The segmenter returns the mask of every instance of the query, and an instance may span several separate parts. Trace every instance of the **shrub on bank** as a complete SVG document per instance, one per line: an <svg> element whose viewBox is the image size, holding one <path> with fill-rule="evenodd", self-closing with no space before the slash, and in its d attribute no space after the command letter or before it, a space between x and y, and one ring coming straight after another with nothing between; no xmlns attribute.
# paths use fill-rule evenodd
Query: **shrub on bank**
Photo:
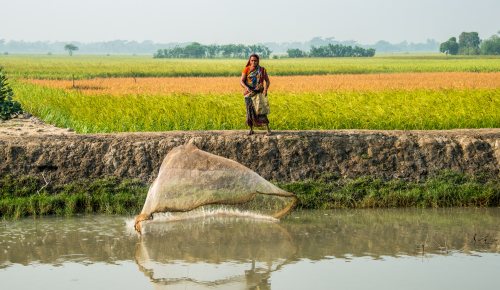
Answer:
<svg viewBox="0 0 500 290"><path fill-rule="evenodd" d="M14 95L12 90L7 81L8 79L4 73L2 67L0 67L0 119L5 120L10 119L13 115L22 113L21 105L17 102L12 99L13 95Z"/></svg>

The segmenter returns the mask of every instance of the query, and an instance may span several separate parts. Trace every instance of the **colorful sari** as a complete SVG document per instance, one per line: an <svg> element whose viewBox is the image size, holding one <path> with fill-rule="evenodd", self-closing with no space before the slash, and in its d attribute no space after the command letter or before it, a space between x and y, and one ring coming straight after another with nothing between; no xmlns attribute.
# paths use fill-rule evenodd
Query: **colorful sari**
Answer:
<svg viewBox="0 0 500 290"><path fill-rule="evenodd" d="M246 76L246 84L252 91L244 95L245 99L246 109L246 122L248 126L253 126L260 127L269 124L267 116L270 112L270 110L267 96L263 93L264 85L264 81L268 78L266 70L262 66L257 66L254 70L250 71L250 67L245 67L243 72Z"/></svg>

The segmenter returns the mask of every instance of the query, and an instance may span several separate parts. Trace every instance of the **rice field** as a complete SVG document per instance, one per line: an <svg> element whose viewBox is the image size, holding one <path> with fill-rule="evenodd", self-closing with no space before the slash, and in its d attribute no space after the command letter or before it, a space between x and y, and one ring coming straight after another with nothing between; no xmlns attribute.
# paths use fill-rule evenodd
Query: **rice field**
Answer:
<svg viewBox="0 0 500 290"><path fill-rule="evenodd" d="M500 127L500 89L450 89L440 90L416 89L414 90L360 91L333 91L321 93L307 92L298 93L286 92L270 94L271 112L269 118L273 129L284 130L337 129L439 129L466 128L485 128ZM133 94L127 95L99 94L91 95L75 90L51 88L29 84L16 84L14 89L26 110L59 127L72 128L81 133L152 131L181 130L214 130L245 129L245 112L244 101L241 93L207 93Z"/></svg>
<svg viewBox="0 0 500 290"><path fill-rule="evenodd" d="M269 70L272 84L269 95L271 107L270 121L272 130L384 129L388 130L478 128L500 128L500 58L425 56L402 56L397 57L314 59L289 59L263 60L261 64ZM245 109L239 79L245 60L219 60L153 59L144 57L50 56L10 56L0 56L0 63L7 71L17 99L25 110L59 127L72 128L80 133L123 132L181 130L222 130L245 129Z"/></svg>
<svg viewBox="0 0 500 290"><path fill-rule="evenodd" d="M427 89L433 90L440 89L500 89L500 72L488 73L453 72L451 73L409 73L338 75L290 76L280 76L272 77L272 86L269 92L278 93L319 93L339 91L365 91L404 90ZM106 95L155 94L241 94L242 89L239 83L239 77L163 77L161 78L100 78L77 80L27 80L26 82L42 86L72 90L76 90L88 95Z"/></svg>
<svg viewBox="0 0 500 290"><path fill-rule="evenodd" d="M72 57L65 56L23 55L0 55L0 63L11 78L54 79L72 79L122 77L202 77L239 76L246 60L238 59L154 59L150 56L94 56L76 55ZM316 58L294 59L264 59L262 65L266 67L272 76L311 75L344 74L391 73L414 72L500 72L500 57L470 56L453 56L432 55L428 56L410 55L404 56L387 56L368 58Z"/></svg>

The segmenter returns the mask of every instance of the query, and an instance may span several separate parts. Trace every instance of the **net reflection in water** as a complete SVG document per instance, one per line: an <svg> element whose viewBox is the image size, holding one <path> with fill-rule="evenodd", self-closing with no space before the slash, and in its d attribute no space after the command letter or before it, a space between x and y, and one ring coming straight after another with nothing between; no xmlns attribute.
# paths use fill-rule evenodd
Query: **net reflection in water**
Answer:
<svg viewBox="0 0 500 290"><path fill-rule="evenodd" d="M267 289L272 272L278 270L295 256L297 249L288 232L278 223L239 217L215 216L208 218L174 221L166 223L153 221L144 224L144 232L149 233L142 237L140 242L137 246L135 257L140 270L150 279L157 288L175 287L202 288L209 286L216 286L230 289L256 287Z"/></svg>

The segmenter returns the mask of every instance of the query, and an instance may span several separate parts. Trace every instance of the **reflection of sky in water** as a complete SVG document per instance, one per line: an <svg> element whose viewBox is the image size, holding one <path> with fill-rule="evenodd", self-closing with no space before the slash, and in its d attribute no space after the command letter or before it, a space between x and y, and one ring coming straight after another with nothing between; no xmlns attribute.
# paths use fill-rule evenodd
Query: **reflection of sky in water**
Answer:
<svg viewBox="0 0 500 290"><path fill-rule="evenodd" d="M0 289L5 290L43 289L66 290L90 289L94 290L101 289L152 289L150 281L141 273L137 269L137 265L132 261L117 264L97 263L86 265L79 263L70 262L64 263L59 266L55 266L48 264L33 264L26 266L17 264L5 269L0 269Z"/></svg>
<svg viewBox="0 0 500 290"><path fill-rule="evenodd" d="M500 255L488 253L479 257L461 254L456 254L448 256L414 257L385 257L381 260L375 260L369 257L355 258L350 260L340 259L334 259L317 261L305 260L286 266L282 271L274 272L271 279L272 289L385 289L467 289L496 289L498 285L496 278L499 272Z"/></svg>
<svg viewBox="0 0 500 290"><path fill-rule="evenodd" d="M94 216L71 218L47 218L0 222L0 289L244 289L255 286L265 289L422 289L485 289L497 287L496 278L500 261L500 209L399 210L329 211L297 212L278 223L232 218L219 218L150 224L150 234L140 240L125 227L126 219L122 217Z"/></svg>

